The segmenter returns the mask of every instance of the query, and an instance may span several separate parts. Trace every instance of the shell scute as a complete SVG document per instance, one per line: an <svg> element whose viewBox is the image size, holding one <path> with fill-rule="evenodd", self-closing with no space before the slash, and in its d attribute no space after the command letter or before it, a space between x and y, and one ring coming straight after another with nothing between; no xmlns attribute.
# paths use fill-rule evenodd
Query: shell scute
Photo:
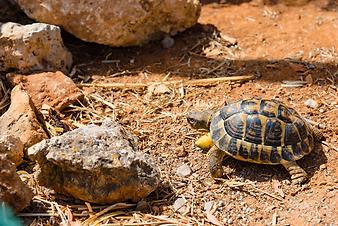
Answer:
<svg viewBox="0 0 338 226"><path fill-rule="evenodd" d="M240 106L242 111L245 112L245 113L250 115L251 114L258 114L260 112L260 108L258 104L259 101L255 99L247 99L249 100L244 100L242 101Z"/></svg>
<svg viewBox="0 0 338 226"><path fill-rule="evenodd" d="M243 137L245 128L245 124L240 116L241 115L236 114L224 121L224 127L227 133L228 134L232 137L239 139L240 139Z"/></svg>
<svg viewBox="0 0 338 226"><path fill-rule="evenodd" d="M271 146L281 146L282 132L283 131L281 122L275 118L269 118L266 122L264 136L264 145Z"/></svg>
<svg viewBox="0 0 338 226"><path fill-rule="evenodd" d="M244 140L251 143L260 144L262 143L262 124L260 118L257 116L259 115L248 115L246 119L246 124Z"/></svg>

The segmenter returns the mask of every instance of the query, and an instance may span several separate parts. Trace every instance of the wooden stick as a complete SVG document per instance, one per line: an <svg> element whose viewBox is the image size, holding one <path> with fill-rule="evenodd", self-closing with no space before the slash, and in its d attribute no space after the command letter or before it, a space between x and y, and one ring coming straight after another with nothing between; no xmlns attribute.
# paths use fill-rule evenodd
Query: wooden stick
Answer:
<svg viewBox="0 0 338 226"><path fill-rule="evenodd" d="M327 146L327 147L332 149L338 152L338 148L336 147L332 144L325 141L321 141L321 143Z"/></svg>
<svg viewBox="0 0 338 226"><path fill-rule="evenodd" d="M91 87L110 88L117 88L121 89L126 88L144 88L151 85L163 84L172 85L182 84L188 86L203 86L214 85L221 82L232 81L246 81L254 79L254 75L249 75L245 76L233 76L229 77L209 78L205 79L189 80L185 81L181 80L177 81L152 82L146 83L107 83L99 84L87 83L77 84L78 87Z"/></svg>

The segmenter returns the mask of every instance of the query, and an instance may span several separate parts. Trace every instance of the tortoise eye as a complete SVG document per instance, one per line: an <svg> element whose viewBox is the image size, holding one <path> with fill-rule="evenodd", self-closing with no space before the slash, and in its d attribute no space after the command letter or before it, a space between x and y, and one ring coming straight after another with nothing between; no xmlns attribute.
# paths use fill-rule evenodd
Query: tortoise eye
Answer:
<svg viewBox="0 0 338 226"><path fill-rule="evenodd" d="M192 118L187 117L189 118L187 118L188 123L192 124L196 124L196 120Z"/></svg>

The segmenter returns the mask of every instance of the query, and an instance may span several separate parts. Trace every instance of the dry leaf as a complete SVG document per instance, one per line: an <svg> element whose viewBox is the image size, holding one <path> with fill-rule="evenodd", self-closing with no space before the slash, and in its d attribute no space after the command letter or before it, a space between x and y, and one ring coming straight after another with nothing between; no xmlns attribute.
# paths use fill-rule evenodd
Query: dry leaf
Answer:
<svg viewBox="0 0 338 226"><path fill-rule="evenodd" d="M222 226L222 223L219 221L217 219L209 210L207 213L206 211L206 215L209 222L213 224L218 226Z"/></svg>
<svg viewBox="0 0 338 226"><path fill-rule="evenodd" d="M281 183L279 181L276 177L277 176L273 176L272 179L272 184L274 191L278 194L283 198L285 197L285 195L281 187Z"/></svg>

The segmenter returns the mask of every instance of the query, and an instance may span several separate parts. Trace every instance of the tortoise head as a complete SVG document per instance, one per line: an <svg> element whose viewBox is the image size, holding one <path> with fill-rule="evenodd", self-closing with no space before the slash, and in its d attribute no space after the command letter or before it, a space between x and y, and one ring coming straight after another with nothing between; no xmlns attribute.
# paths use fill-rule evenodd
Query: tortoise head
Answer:
<svg viewBox="0 0 338 226"><path fill-rule="evenodd" d="M186 115L187 120L188 122L193 128L198 129L202 129L209 130L211 119L214 112L213 110L206 110L208 111L196 112L191 112Z"/></svg>

